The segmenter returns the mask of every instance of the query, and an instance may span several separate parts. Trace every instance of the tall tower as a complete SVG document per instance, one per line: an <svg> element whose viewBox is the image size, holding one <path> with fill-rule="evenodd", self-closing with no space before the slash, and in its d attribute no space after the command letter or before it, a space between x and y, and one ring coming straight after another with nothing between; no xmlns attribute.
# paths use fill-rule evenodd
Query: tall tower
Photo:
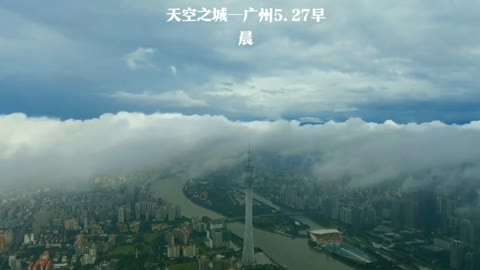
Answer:
<svg viewBox="0 0 480 270"><path fill-rule="evenodd" d="M86 231L88 231L88 218L86 210L83 214L83 229Z"/></svg>
<svg viewBox="0 0 480 270"><path fill-rule="evenodd" d="M254 250L253 235L252 212L253 202L253 167L251 164L250 149L250 145L249 143L248 155L248 159L246 169L247 174L245 180L245 221L243 242L242 261L242 265L244 269L252 268L255 264Z"/></svg>

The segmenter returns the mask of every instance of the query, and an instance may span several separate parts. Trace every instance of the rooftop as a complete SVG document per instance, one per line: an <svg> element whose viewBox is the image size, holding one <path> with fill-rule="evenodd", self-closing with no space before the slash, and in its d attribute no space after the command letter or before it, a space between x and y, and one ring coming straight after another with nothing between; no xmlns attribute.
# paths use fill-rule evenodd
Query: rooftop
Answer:
<svg viewBox="0 0 480 270"><path fill-rule="evenodd" d="M340 233L337 229L321 229L317 230L313 230L309 231L309 233L316 234L325 234Z"/></svg>

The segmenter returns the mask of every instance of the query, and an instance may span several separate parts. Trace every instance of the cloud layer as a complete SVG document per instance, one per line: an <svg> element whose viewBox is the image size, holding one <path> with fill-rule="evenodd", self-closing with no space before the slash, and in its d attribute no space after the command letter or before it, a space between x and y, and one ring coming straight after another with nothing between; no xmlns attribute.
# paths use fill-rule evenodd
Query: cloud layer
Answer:
<svg viewBox="0 0 480 270"><path fill-rule="evenodd" d="M150 59L153 55L155 52L155 50L151 48L145 48L139 47L141 48L138 48L134 51L127 54L126 59L126 63L129 69L135 70L143 68L152 68L155 66L151 63Z"/></svg>
<svg viewBox="0 0 480 270"><path fill-rule="evenodd" d="M297 121L264 121L246 122L232 121L222 116L168 114L119 113L102 115L98 118L81 121L28 117L23 114L0 115L0 156L1 186L9 186L15 183L47 183L51 181L82 181L99 174L122 174L144 169L175 170L194 177L240 164L245 161L248 138L252 138L252 147L256 156L291 158L308 160L310 173L318 180L335 180L349 178L352 185L362 185L394 178L403 178L421 182L430 177L439 177L449 182L475 181L480 172L480 149L474 146L480 145L480 121L462 125L449 125L438 122L402 125L389 121L379 124L365 122L359 119L350 119L344 122L328 122L323 124L302 126Z"/></svg>

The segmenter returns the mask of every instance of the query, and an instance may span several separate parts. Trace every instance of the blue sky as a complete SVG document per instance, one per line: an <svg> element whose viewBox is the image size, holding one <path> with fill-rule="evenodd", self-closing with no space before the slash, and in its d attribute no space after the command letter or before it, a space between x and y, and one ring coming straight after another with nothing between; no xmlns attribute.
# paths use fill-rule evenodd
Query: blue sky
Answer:
<svg viewBox="0 0 480 270"><path fill-rule="evenodd" d="M383 122L390 119L400 123L438 120L448 123L464 123L479 119L480 36L475 34L480 23L480 2L426 1L409 0L393 3L382 1L298 1L204 1L125 0L81 1L68 2L57 0L37 1L3 0L0 7L0 115L21 112L33 116L49 116L64 119L87 119L121 111L152 113L163 112L222 115L230 119L263 120L317 118L321 121L359 117L368 121ZM289 15L294 7L325 8L326 19L322 21L259 23L254 14L245 24L240 18L231 17L228 23L182 22L166 22L168 8L187 8L226 8L233 13L241 13L248 8L282 8L284 14ZM252 30L254 37L254 47L237 47L240 30Z"/></svg>

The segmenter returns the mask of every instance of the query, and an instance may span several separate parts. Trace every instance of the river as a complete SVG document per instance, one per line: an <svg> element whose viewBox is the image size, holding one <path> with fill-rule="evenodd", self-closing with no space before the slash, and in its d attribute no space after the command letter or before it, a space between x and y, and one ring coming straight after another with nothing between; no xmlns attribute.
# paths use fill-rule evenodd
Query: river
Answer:
<svg viewBox="0 0 480 270"><path fill-rule="evenodd" d="M315 270L319 269L336 270L348 270L352 268L326 254L313 251L307 244L307 240L303 238L293 239L277 234L254 228L254 244L264 250L266 254L278 263L285 266L290 270ZM167 201L177 204L181 207L182 215L187 217L200 216L208 216L212 218L222 218L223 216L193 203L183 195L183 187L185 182L173 179L164 179L153 182L151 187L153 192ZM243 236L243 224L239 223L229 223L228 228L234 233L240 236ZM307 217L300 216L295 218L308 225L313 229L323 228Z"/></svg>

